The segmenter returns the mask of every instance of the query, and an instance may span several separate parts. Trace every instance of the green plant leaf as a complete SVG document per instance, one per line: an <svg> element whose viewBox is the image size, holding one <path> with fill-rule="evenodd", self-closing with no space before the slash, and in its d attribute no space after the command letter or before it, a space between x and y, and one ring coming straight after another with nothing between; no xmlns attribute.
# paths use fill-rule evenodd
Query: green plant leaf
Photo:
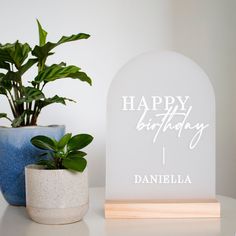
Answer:
<svg viewBox="0 0 236 236"><path fill-rule="evenodd" d="M24 112L13 120L11 125L13 126L11 127L17 128L15 127L20 127L22 123L24 120L25 116L27 113L27 111L24 111Z"/></svg>
<svg viewBox="0 0 236 236"><path fill-rule="evenodd" d="M11 122L13 121L8 117L6 113L0 113L0 119L3 118L4 118L10 121Z"/></svg>
<svg viewBox="0 0 236 236"><path fill-rule="evenodd" d="M87 163L86 159L85 159L81 157L76 157L72 159L67 158L63 159L62 164L66 169L69 169L81 172L83 172L87 165Z"/></svg>
<svg viewBox="0 0 236 236"><path fill-rule="evenodd" d="M2 88L0 84L0 96L2 94L3 95L7 95L7 92L5 88L4 90L3 86Z"/></svg>
<svg viewBox="0 0 236 236"><path fill-rule="evenodd" d="M42 165L46 167L46 169L56 169L56 168L53 161L51 160L42 160L44 159L40 160L36 163L39 165Z"/></svg>
<svg viewBox="0 0 236 236"><path fill-rule="evenodd" d="M39 44L40 46L44 46L46 42L47 33L42 27L38 19L37 20L39 35Z"/></svg>
<svg viewBox="0 0 236 236"><path fill-rule="evenodd" d="M54 103L60 103L64 105L66 105L65 98L61 97L60 97L57 95L55 95L55 96L51 98L47 98L42 101L40 101L40 107L44 107L50 105Z"/></svg>
<svg viewBox="0 0 236 236"><path fill-rule="evenodd" d="M73 75L81 69L76 66L66 66L54 64L50 66L46 68L46 69L39 73L39 75L35 78L35 82L41 82L43 81L47 83L48 82L63 78L70 77L68 76Z"/></svg>
<svg viewBox="0 0 236 236"><path fill-rule="evenodd" d="M74 151L79 150L85 147L91 143L93 139L93 137L91 135L87 134L78 134L80 135L76 135L72 137L69 141L67 145L69 151Z"/></svg>
<svg viewBox="0 0 236 236"><path fill-rule="evenodd" d="M31 139L31 143L36 147L40 149L47 150L55 151L56 149L55 141L52 139L46 136L40 135L38 136L36 136Z"/></svg>
<svg viewBox="0 0 236 236"><path fill-rule="evenodd" d="M73 134L69 133L67 134L66 134L59 140L57 145L58 149L62 149L66 146L72 135Z"/></svg>
<svg viewBox="0 0 236 236"><path fill-rule="evenodd" d="M60 97L57 95L55 95L55 96L51 98L47 98L43 100L39 100L38 102L38 106L39 106L41 110L42 108L55 103L59 103L65 105L66 105L66 101L75 102L74 100L68 98Z"/></svg>
<svg viewBox="0 0 236 236"><path fill-rule="evenodd" d="M24 94L26 98L27 96L28 100L27 102L30 102L34 100L38 100L45 97L42 91L33 87L24 87Z"/></svg>
<svg viewBox="0 0 236 236"><path fill-rule="evenodd" d="M19 72L16 72L8 71L6 75L4 76L3 80L8 81L20 82L21 81L21 77Z"/></svg>
<svg viewBox="0 0 236 236"><path fill-rule="evenodd" d="M45 97L42 91L36 88L32 87L24 87L23 90L24 94L23 98L19 99L16 99L16 103L20 104L25 102L29 102L28 103L33 101L37 101L43 98L45 98Z"/></svg>
<svg viewBox="0 0 236 236"><path fill-rule="evenodd" d="M49 154L49 152L43 152L45 153L41 153L38 157L42 157L50 155Z"/></svg>
<svg viewBox="0 0 236 236"><path fill-rule="evenodd" d="M70 78L78 79L84 82L87 82L90 86L92 85L92 81L91 78L84 72L80 71L78 72L77 72L73 75L70 76Z"/></svg>
<svg viewBox="0 0 236 236"><path fill-rule="evenodd" d="M6 90L10 91L12 88L12 84L10 80L8 80L8 78L5 74L1 73L0 74L0 88L2 88L2 94L6 94Z"/></svg>
<svg viewBox="0 0 236 236"><path fill-rule="evenodd" d="M15 65L17 69L20 69L21 66L25 60L28 56L28 55L31 50L30 46L27 43L23 44L19 43L19 41L16 41L16 42L12 44L8 43L4 45L0 45L0 56L1 60L7 62L11 63Z"/></svg>
<svg viewBox="0 0 236 236"><path fill-rule="evenodd" d="M22 44L17 41L15 44L15 51L13 52L12 57L14 61L15 66L19 69L20 67L28 56L28 55L31 50L30 46L27 43L23 44Z"/></svg>
<svg viewBox="0 0 236 236"><path fill-rule="evenodd" d="M34 80L35 83L39 83L43 82L46 83L54 81L60 79L67 78L78 79L84 82L86 82L90 84L91 85L92 84L91 80L87 75L86 73L80 71L80 68L76 66L71 65L69 66L65 66L65 64L60 63L59 65L55 64L52 65L48 67L39 73L37 77Z"/></svg>
<svg viewBox="0 0 236 236"><path fill-rule="evenodd" d="M46 60L47 57L54 54L55 53L50 53L50 51L54 48L54 44L53 44L49 42L48 41L45 45L41 46L36 45L32 51L32 55L38 58L38 59L40 63L44 60Z"/></svg>
<svg viewBox="0 0 236 236"><path fill-rule="evenodd" d="M24 120L24 118L25 114L23 115L21 115L13 120L11 125L12 125L13 128L16 128L21 126L21 124Z"/></svg>
<svg viewBox="0 0 236 236"><path fill-rule="evenodd" d="M15 128L17 127L24 126L24 122L26 115L31 114L34 112L28 109L25 109L24 111L13 120L11 125L13 125L11 126Z"/></svg>
<svg viewBox="0 0 236 236"><path fill-rule="evenodd" d="M13 64L14 62L13 58L12 57L10 52L14 51L15 44L8 43L3 45L1 43L0 46L0 57L2 61L8 62Z"/></svg>
<svg viewBox="0 0 236 236"><path fill-rule="evenodd" d="M76 157L83 157L87 155L88 154L82 151L73 151L71 152L67 155L67 158L72 159Z"/></svg>
<svg viewBox="0 0 236 236"><path fill-rule="evenodd" d="M70 41L75 41L83 39L87 39L91 36L89 34L83 33L78 33L80 34L76 34L69 36L62 36L60 40L56 43L56 47L57 46L63 43L72 42Z"/></svg>
<svg viewBox="0 0 236 236"><path fill-rule="evenodd" d="M2 118L6 118L7 116L7 114L5 113L0 113L0 120Z"/></svg>
<svg viewBox="0 0 236 236"><path fill-rule="evenodd" d="M5 74L4 73L0 73L0 83L5 76Z"/></svg>
<svg viewBox="0 0 236 236"><path fill-rule="evenodd" d="M10 64L4 61L0 61L0 68L3 69L10 70ZM1 59L1 58L0 57L0 59Z"/></svg>
<svg viewBox="0 0 236 236"><path fill-rule="evenodd" d="M53 54L54 53L50 53L50 51L61 44L78 40L85 39L89 38L90 36L90 35L83 33L79 33L79 34L68 36L62 36L60 40L57 42L56 43L48 42L46 44L38 46L37 44L32 51L32 55L37 57L41 61L47 58L48 56Z"/></svg>
<svg viewBox="0 0 236 236"><path fill-rule="evenodd" d="M36 63L38 62L38 59L36 58L32 58L30 59L23 65L22 66L20 69L20 74L22 75L28 70Z"/></svg>

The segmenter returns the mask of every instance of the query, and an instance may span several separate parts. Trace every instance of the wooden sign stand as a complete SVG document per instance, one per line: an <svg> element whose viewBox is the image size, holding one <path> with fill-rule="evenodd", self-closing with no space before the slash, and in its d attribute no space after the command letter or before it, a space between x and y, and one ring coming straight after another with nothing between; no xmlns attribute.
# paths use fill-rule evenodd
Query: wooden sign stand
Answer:
<svg viewBox="0 0 236 236"><path fill-rule="evenodd" d="M213 199L211 200L187 200L181 201L182 200L173 201L175 200L166 201L168 200L160 201L161 200L155 201L105 201L105 219L143 219L166 218L220 218L220 204L217 200Z"/></svg>

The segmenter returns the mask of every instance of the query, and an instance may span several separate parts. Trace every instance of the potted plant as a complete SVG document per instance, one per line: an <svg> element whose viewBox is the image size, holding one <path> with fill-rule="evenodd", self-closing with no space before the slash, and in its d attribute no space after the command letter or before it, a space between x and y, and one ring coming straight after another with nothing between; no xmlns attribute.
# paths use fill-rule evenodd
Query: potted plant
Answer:
<svg viewBox="0 0 236 236"><path fill-rule="evenodd" d="M66 134L58 141L52 138L45 136L37 136L32 138L31 143L36 147L44 151L44 153L40 156L49 155L48 159L42 159L38 161L38 165L29 165L25 167L26 189L26 205L29 216L36 222L44 224L61 224L72 223L81 220L88 208L88 193L87 162L84 157L88 154L80 150L82 149L92 142L93 138L91 135L85 134L79 134L72 137L71 133Z"/></svg>
<svg viewBox="0 0 236 236"><path fill-rule="evenodd" d="M37 126L37 121L42 109L51 104L58 103L65 105L67 101L73 101L70 99L56 95L52 97L47 97L44 93L44 88L50 83L63 78L71 78L86 82L91 86L91 79L78 67L74 65L67 65L63 62L49 65L46 60L54 54L53 50L58 46L68 42L89 38L89 34L80 33L69 36L63 36L56 42L50 42L46 40L47 32L42 28L41 24L37 20L39 35L39 44L31 48L28 43L21 43L17 41L13 43L0 44L0 95L5 96L9 104L12 114L12 118L5 113L0 113L0 117L10 121L12 127L0 127L0 188L6 200L13 205L25 205L25 198L24 167L28 164L35 162L34 156L41 152L30 144L30 140L33 136L40 135L46 135L58 139L64 135L65 131L65 126L49 126L45 127ZM29 82L24 79L26 73L33 67L38 68L35 77Z"/></svg>

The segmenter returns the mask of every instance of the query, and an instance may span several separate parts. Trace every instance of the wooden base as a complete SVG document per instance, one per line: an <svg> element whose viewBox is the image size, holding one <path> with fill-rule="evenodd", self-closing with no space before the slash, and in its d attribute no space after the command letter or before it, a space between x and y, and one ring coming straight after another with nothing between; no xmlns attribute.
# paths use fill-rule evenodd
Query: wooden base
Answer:
<svg viewBox="0 0 236 236"><path fill-rule="evenodd" d="M105 201L105 218L110 219L119 219L125 218L123 219L154 218L216 218L220 217L220 204L217 200L213 199L214 200L199 200L167 201L169 200L161 201Z"/></svg>

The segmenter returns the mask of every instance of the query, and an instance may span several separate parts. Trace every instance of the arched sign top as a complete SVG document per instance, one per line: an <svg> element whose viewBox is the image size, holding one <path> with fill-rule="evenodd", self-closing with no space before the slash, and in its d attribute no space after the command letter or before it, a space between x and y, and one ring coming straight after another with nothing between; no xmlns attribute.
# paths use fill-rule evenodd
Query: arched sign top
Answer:
<svg viewBox="0 0 236 236"><path fill-rule="evenodd" d="M168 51L159 53L157 52L145 53L133 59L124 66L118 73L111 84L107 100L107 139L106 162L106 199L111 200L134 199L185 199L198 198L203 199L215 197L215 99L213 89L208 77L200 67L190 59L178 53Z"/></svg>
<svg viewBox="0 0 236 236"><path fill-rule="evenodd" d="M155 74L165 79L167 79L171 82L179 84L179 76L183 76L182 80L183 79L188 80L185 82L192 85L192 87L195 85L199 86L204 85L203 89L208 90L210 96L214 96L214 91L211 83L208 77L201 67L192 60L181 54L176 52L170 51L158 52L150 52L144 53L132 59L121 68L112 81L110 87L108 95L108 99L113 90L118 82L118 86L122 84L123 85L127 83L137 82L140 80L136 77L132 76L133 72L131 71L135 71L144 77L146 82L151 81L158 79L153 76ZM128 80L126 76L130 75L131 75ZM183 88L187 88L187 86L183 86ZM152 61L154 63L149 63Z"/></svg>

